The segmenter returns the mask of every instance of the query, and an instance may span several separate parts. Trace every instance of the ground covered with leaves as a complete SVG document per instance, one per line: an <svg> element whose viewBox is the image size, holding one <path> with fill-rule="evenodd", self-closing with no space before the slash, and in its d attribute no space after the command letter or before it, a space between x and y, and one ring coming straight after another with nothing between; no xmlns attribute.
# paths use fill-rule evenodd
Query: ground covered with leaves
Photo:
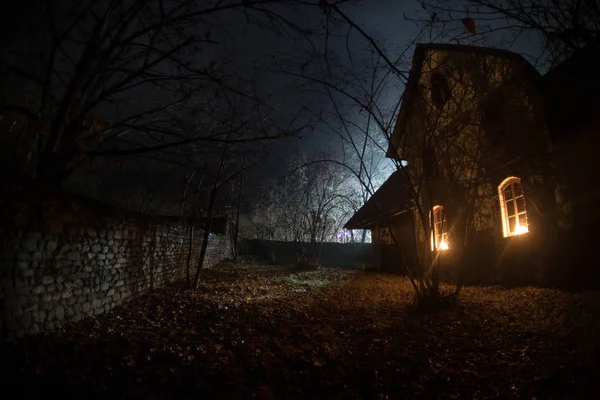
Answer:
<svg viewBox="0 0 600 400"><path fill-rule="evenodd" d="M176 286L154 291L96 318L89 319L54 332L1 347L3 391L16 388L15 394L69 397L134 398L305 398L593 398L600 387L600 292L569 293L537 288L466 287L457 303L434 309L415 308L412 290L406 279L390 275L331 269L309 272L258 266L223 265L205 273L200 290L192 291Z"/></svg>

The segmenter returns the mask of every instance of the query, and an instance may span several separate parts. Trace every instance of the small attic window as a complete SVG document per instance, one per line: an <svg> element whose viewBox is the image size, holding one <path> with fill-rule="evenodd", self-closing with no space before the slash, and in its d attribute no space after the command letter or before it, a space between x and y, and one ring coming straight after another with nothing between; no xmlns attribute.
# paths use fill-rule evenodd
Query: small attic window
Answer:
<svg viewBox="0 0 600 400"><path fill-rule="evenodd" d="M444 105L451 97L451 93L447 78L441 73L437 72L431 75L431 97L433 105L438 109L441 109Z"/></svg>

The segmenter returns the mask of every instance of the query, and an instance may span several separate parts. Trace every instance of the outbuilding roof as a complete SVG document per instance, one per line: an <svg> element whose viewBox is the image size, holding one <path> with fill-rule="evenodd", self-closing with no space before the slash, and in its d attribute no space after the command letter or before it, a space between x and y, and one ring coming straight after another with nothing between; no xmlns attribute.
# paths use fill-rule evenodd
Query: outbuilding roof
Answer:
<svg viewBox="0 0 600 400"><path fill-rule="evenodd" d="M348 229L370 229L374 227L378 221L408 210L410 203L410 194L409 189L406 185L404 176L402 171L395 171L371 197L352 217L344 226Z"/></svg>

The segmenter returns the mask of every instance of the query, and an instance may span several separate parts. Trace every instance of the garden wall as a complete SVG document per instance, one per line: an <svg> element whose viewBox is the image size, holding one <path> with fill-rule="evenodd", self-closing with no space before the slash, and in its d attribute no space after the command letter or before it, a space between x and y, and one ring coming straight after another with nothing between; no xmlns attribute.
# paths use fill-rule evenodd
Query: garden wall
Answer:
<svg viewBox="0 0 600 400"><path fill-rule="evenodd" d="M325 267L356 268L363 269L372 265L371 247L371 243L356 243L352 244L332 243L327 242L322 244L320 264ZM242 241L240 249L242 253L260 257L278 265L291 266L296 266L298 263L297 256L298 246L309 246L308 242L303 244L299 243L276 241L248 240Z"/></svg>
<svg viewBox="0 0 600 400"><path fill-rule="evenodd" d="M0 194L0 303L2 340L50 330L69 322L75 322L89 316L101 314L146 291L187 277L185 269L190 234L175 218L146 216L115 208L89 199L60 192L26 188ZM211 234L204 267L210 267L231 254L227 236ZM193 241L192 274L198 258L202 239L202 230L196 229Z"/></svg>

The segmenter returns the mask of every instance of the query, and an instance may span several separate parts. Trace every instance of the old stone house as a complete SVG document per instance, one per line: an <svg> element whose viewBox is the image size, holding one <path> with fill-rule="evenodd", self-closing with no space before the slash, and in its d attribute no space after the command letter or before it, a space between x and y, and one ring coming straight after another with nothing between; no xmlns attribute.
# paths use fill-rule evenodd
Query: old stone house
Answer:
<svg viewBox="0 0 600 400"><path fill-rule="evenodd" d="M394 173L346 224L349 229L369 229L373 231L374 263L384 270L402 272L404 263L413 268L420 253L431 252L442 272L449 278L460 273L470 282L553 283L579 280L587 283L598 281L594 258L585 256L597 238L598 208L600 197L595 149L600 145L597 90L600 86L594 70L598 60L597 49L585 49L543 75L521 56L510 51L462 45L422 44L416 46L412 68L386 156L408 164Z"/></svg>

